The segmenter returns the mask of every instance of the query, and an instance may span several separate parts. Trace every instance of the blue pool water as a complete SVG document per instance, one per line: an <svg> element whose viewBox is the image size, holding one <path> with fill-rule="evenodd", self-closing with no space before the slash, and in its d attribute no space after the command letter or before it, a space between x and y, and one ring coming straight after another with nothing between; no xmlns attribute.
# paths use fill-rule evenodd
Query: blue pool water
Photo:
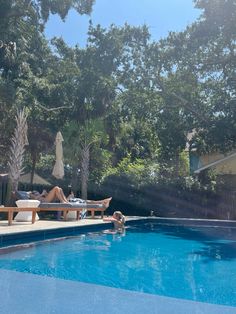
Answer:
<svg viewBox="0 0 236 314"><path fill-rule="evenodd" d="M125 235L97 233L93 233L28 245L11 249L4 249L0 255L0 268L60 278L70 280L91 283L160 295L184 299L224 305L236 306L236 229L219 227L187 227L163 225L149 222L144 224L128 227Z"/></svg>

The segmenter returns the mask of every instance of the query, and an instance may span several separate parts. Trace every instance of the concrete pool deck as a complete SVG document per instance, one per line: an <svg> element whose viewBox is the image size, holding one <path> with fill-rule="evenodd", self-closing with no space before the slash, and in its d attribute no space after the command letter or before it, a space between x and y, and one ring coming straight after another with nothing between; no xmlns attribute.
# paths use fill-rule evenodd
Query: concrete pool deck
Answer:
<svg viewBox="0 0 236 314"><path fill-rule="evenodd" d="M37 275L9 270L0 269L0 285L2 293L0 295L0 313L9 314L85 314L123 314L127 313L132 314L191 314L236 314L236 307L224 306L173 298L132 291L92 284Z"/></svg>
<svg viewBox="0 0 236 314"><path fill-rule="evenodd" d="M82 219L78 221L72 220L65 221L61 220L60 221L54 220L40 220L36 221L33 225L31 222L15 222L14 220L12 226L8 226L8 221L6 220L0 220L0 235L25 232L50 230L61 228L66 228L84 226L90 226L100 224L107 224L107 222L103 222L103 220L99 218L92 219L90 218L85 218L87 219Z"/></svg>

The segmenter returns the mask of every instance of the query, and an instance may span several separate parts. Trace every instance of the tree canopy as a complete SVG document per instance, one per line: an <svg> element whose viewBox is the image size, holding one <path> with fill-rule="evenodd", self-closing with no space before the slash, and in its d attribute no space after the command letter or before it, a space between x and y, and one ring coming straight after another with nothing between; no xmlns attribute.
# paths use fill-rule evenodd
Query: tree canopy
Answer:
<svg viewBox="0 0 236 314"><path fill-rule="evenodd" d="M23 0L15 1L0 1L0 92L1 128L0 143L3 153L0 158L1 169L7 169L7 154L10 136L13 132L16 110L25 107L28 114L29 141L27 167L32 171L42 164L42 160L52 155L54 136L58 130L65 131L66 153L65 159L69 169L76 167L79 177L85 152L89 148L89 160L90 177L95 182L101 182L112 167L116 167L128 158L132 164L143 159L151 165L164 166L174 170L172 175L179 176L188 133L194 131L190 147L194 146L200 152L220 151L225 152L235 149L236 139L236 96L235 49L236 31L234 25L236 10L236 0L194 0L195 6L202 11L201 17L181 32L170 32L167 37L158 41L152 40L147 26L134 27L127 24L121 27L114 25L106 28L90 23L86 48L70 47L60 38L55 38L49 43L44 34L44 25L51 14L57 14L64 20L70 9L74 9L80 14L90 14L94 0L38 1Z"/></svg>

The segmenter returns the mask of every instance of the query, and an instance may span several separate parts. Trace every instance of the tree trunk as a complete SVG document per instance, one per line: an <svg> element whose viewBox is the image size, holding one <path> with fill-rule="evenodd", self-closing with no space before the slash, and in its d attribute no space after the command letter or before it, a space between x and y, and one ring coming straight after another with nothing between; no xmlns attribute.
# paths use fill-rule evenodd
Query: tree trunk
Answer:
<svg viewBox="0 0 236 314"><path fill-rule="evenodd" d="M78 167L79 169L78 165L73 165L72 168L72 179L71 186L72 190L75 194L76 196L78 189L79 191L78 184Z"/></svg>
<svg viewBox="0 0 236 314"><path fill-rule="evenodd" d="M32 162L32 167L30 181L30 183L32 186L34 177L36 165L36 155L34 152L31 156Z"/></svg>
<svg viewBox="0 0 236 314"><path fill-rule="evenodd" d="M88 186L89 170L90 149L88 145L87 146L83 149L82 153L81 170L81 195L83 199L87 200L87 190Z"/></svg>

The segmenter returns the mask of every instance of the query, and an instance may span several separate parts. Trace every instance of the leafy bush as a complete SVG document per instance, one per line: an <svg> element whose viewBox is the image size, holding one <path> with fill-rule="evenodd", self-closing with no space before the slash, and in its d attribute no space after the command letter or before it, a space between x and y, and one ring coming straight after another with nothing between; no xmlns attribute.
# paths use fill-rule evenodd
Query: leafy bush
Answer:
<svg viewBox="0 0 236 314"><path fill-rule="evenodd" d="M164 169L156 165L148 165L142 160L137 160L131 164L129 158L125 158L120 162L116 168L109 169L109 175L103 181L99 189L99 193L112 196L113 200L111 204L110 211L111 213L114 209L118 209L128 215L141 215L148 216L152 211L159 216L197 217L207 217L209 214L209 208L214 208L217 204L218 200L217 191L217 183L213 174L206 176L204 182L193 176L185 176L173 178L173 176L167 175L169 169Z"/></svg>

